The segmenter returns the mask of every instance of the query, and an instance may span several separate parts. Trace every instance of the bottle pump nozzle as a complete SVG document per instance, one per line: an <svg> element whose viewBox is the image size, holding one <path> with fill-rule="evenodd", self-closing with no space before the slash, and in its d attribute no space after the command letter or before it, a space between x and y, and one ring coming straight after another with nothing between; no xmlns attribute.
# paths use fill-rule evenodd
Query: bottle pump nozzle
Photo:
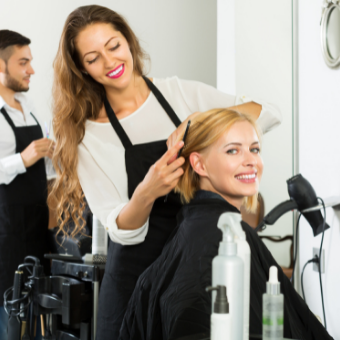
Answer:
<svg viewBox="0 0 340 340"><path fill-rule="evenodd" d="M228 314L229 312L229 304L226 293L226 286L222 285L217 285L216 287L212 287L210 286L206 288L206 291L209 292L215 290L217 291L217 295L214 304L214 313L221 314Z"/></svg>
<svg viewBox="0 0 340 340"><path fill-rule="evenodd" d="M271 266L269 272L269 280L266 284L266 290L268 294L272 294L276 295L280 294L280 283L278 280L278 271L276 267L275 266Z"/></svg>

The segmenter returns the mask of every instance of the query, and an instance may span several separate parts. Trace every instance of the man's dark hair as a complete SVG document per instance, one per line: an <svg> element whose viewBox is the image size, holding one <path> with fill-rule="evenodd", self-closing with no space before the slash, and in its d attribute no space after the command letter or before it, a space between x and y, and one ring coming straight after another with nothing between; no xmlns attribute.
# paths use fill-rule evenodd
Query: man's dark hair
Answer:
<svg viewBox="0 0 340 340"><path fill-rule="evenodd" d="M6 61L7 62L12 53L11 49L8 49L8 47L16 46L20 46L20 47L28 45L31 43L31 40L16 32L8 30L0 30L0 58Z"/></svg>

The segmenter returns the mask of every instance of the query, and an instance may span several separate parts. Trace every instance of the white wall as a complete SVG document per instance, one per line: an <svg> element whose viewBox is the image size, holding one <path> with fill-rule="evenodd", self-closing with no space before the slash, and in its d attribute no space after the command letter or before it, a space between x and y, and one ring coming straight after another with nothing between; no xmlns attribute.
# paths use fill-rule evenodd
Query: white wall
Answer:
<svg viewBox="0 0 340 340"><path fill-rule="evenodd" d="M126 18L141 41L142 45L151 57L151 67L149 75L156 77L164 77L176 75L184 79L198 80L216 86L216 0L169 0L165 1L149 0L131 0L117 1L101 0L94 3L111 8L121 14ZM1 0L0 23L0 29L9 29L14 30L28 37L32 40L31 48L34 60L33 65L36 72L32 79L29 95L32 99L42 120L49 120L51 116L51 91L53 76L52 64L57 50L62 29L67 16L70 12L79 6L93 4L93 1L85 0L74 0L70 1L62 0L56 1L36 0L32 1L20 0Z"/></svg>
<svg viewBox="0 0 340 340"><path fill-rule="evenodd" d="M325 198L340 195L340 179L339 175L340 163L339 147L340 143L340 69L334 70L328 68L324 62L321 54L320 35L321 1L300 0L298 9L299 29L299 70L298 74L299 84L299 162L300 172L310 181L318 196ZM332 228L325 232L324 244L326 265L324 274L322 274L328 332L336 339L340 339L340 325L339 321L340 307L340 213L335 211L331 208L326 208L327 222ZM318 273L313 271L311 263L305 270L304 279L304 284L307 302L312 311L323 319L322 312ZM314 238L311 229L305 220L302 220L299 236L300 258L300 269L312 256L312 247L320 247L321 235Z"/></svg>
<svg viewBox="0 0 340 340"><path fill-rule="evenodd" d="M236 77L235 42L236 35L235 32L235 0L217 0L217 88L221 91L236 95L236 82L235 75Z"/></svg>
<svg viewBox="0 0 340 340"><path fill-rule="evenodd" d="M227 37L218 39L218 43L224 46L218 46L218 72L217 77L220 88L232 88L234 83L236 93L244 94L270 102L278 106L283 116L283 121L280 127L264 136L262 154L264 162L264 173L260 190L264 197L266 210L267 213L276 205L288 199L286 180L292 176L293 172L292 133L292 13L291 2L287 0L218 0L218 6L224 13L218 12L218 37L222 37L221 30ZM292 215L288 213L278 220L274 226L268 226L262 235L283 236L292 234ZM279 244L265 241L279 264L288 266L289 262L289 253L290 241ZM221 59L227 63L234 64L234 70L230 67L223 66ZM231 11L234 11L234 20L232 16Z"/></svg>

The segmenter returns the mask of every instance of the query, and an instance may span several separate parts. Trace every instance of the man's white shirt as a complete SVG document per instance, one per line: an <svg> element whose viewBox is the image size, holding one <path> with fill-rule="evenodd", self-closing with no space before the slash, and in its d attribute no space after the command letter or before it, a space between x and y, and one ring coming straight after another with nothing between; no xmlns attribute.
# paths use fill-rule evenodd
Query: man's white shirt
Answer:
<svg viewBox="0 0 340 340"><path fill-rule="evenodd" d="M16 142L13 130L6 120L3 114L0 112L0 184L10 184L16 177L16 176L26 172L26 169L22 159L20 153L16 153ZM15 98L21 105L23 112L7 105L0 95L0 110L4 107L16 127L20 127L37 125L36 120L32 117L31 113L39 120L34 111L34 108L24 94L20 93L16 93ZM45 157L46 173L48 180L56 177L55 171L49 158ZM45 134L44 129L42 134Z"/></svg>

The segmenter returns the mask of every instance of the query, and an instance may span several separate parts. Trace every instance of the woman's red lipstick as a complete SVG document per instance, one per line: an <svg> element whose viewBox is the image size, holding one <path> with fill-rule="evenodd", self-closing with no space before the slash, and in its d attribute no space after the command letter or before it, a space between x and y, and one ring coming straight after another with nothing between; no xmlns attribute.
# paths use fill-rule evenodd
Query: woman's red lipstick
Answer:
<svg viewBox="0 0 340 340"><path fill-rule="evenodd" d="M120 65L113 70L109 71L106 75L108 77L112 79L115 79L121 77L123 74L125 69L125 65L123 64Z"/></svg>

